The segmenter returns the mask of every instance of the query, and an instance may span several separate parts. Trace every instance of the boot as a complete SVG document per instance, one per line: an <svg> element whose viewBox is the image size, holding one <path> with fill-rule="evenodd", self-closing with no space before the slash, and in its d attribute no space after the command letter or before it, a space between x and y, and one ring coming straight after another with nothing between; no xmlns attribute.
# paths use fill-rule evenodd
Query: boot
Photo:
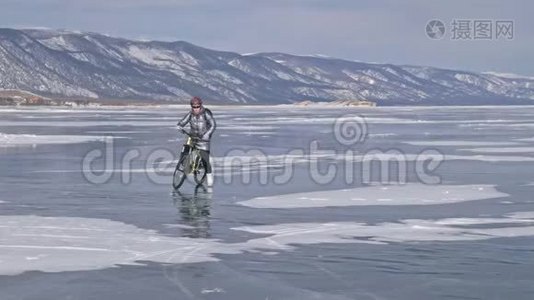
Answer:
<svg viewBox="0 0 534 300"><path fill-rule="evenodd" d="M208 187L212 187L213 186L214 176L213 178L213 173L208 173L207 176L207 185Z"/></svg>

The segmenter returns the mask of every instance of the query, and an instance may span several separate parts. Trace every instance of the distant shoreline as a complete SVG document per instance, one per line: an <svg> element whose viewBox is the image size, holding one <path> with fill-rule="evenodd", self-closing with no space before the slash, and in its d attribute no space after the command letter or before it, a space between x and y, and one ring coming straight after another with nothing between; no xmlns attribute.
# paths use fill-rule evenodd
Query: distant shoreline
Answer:
<svg viewBox="0 0 534 300"><path fill-rule="evenodd" d="M380 110L409 108L416 109L429 109L452 108L464 109L467 108L490 108L501 109L521 107L534 107L534 104L508 105L442 105L438 106L434 105L402 105L380 106L373 107L359 106L322 105L314 105L304 106L293 104L227 104L213 103L215 104L206 103L205 106L211 108L260 108L283 109L319 109L339 109L352 110L354 109L369 110L381 109ZM28 105L23 105L19 106L11 105L0 105L0 109L24 110L53 109L63 110L67 109L72 110L97 109L114 109L135 108L139 109L146 108L174 108L188 108L190 104L182 103L170 103L166 104L132 104L124 105L108 104L102 105L74 106Z"/></svg>

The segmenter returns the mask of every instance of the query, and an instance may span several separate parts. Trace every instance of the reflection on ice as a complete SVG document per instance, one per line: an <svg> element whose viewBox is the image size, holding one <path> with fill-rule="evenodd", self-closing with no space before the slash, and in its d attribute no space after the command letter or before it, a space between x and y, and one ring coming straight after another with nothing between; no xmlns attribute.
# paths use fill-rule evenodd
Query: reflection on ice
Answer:
<svg viewBox="0 0 534 300"><path fill-rule="evenodd" d="M172 197L173 197L174 204L180 213L181 220L184 224L180 225L182 232L181 236L184 236L194 238L210 238L210 210L212 194L206 190L206 188L200 185L195 188L194 194L183 193L178 190L173 191Z"/></svg>

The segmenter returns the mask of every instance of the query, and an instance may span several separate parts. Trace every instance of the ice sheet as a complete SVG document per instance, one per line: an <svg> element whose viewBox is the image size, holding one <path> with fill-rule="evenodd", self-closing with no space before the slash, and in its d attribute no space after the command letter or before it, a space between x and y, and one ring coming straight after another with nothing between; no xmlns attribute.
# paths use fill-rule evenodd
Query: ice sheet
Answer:
<svg viewBox="0 0 534 300"><path fill-rule="evenodd" d="M14 274L35 269L47 272L103 269L123 264L150 262L179 264L193 262L210 262L220 259L225 263L193 266L199 272L184 272L182 267L175 268L182 276L195 282L202 276L209 282L224 282L229 275L220 266L231 266L237 275L255 276L248 267L267 272L256 278L272 275L289 284L297 277L315 287L323 283L325 274L294 267L316 264L344 277L348 283L345 291L355 298L354 280L362 277L379 284L368 289L379 295L380 283L395 277L392 287L407 286L427 275L421 291L428 295L438 288L457 291L453 297L468 291L462 282L470 281L469 297L488 298L475 292L478 285L489 295L521 290L517 295L528 295L528 270L519 268L521 256L528 256L526 244L534 237L531 186L522 185L531 181L533 155L479 154L447 149L446 162L435 172L446 181L464 185L497 184L512 196L464 203L451 202L430 206L433 202L390 206L392 194L375 198L379 205L332 208L286 209L268 209L234 206L236 196L251 198L275 193L274 189L253 182L241 190L241 184L222 184L217 177L209 216L190 222L192 212L183 212L179 196L169 196L173 165L169 165L162 186L141 176L133 176L135 184L121 185L117 176L102 186L81 181L80 156L100 144L77 145L75 154L67 146L33 153L7 151L2 170L1 190L6 191L0 198L12 203L0 204L0 210L14 217L0 217L0 274ZM378 117L370 110L361 113L375 126L369 126L370 147L385 151L392 147L406 154L382 153L376 158L409 161L432 158L439 159L439 155L417 155L419 150L400 141L440 140L488 142L492 145L460 146L456 148L501 147L492 142L512 142L527 146L533 144L519 139L532 137L531 128L516 125L530 118L532 108L499 109L473 108L391 108L376 109L382 114ZM337 163L338 172L343 170L342 162L360 162L375 159L375 155L365 155L368 144L359 144L351 148L357 155L345 158L342 151L348 148L335 143L332 122L336 117L356 110L335 109L304 114L305 108L293 111L258 108L250 109L220 108L222 112L235 110L236 114L222 114L215 110L219 128L215 135L232 135L231 140L216 139L213 154L223 155L234 149L248 149L252 146L267 153L289 152L292 148L310 150L304 141L319 140L322 149L337 149L333 154L312 154L326 162ZM148 153L177 134L169 110L139 109L126 117L122 108L114 111L59 113L8 112L0 114L0 122L13 122L4 132L16 133L95 135L139 131L153 132L148 135L140 134L137 143L116 144L117 155L134 147L142 151L142 156L133 162L134 172L147 172L141 168ZM247 156L232 169L232 173L287 167L291 162L300 164L295 170L296 180L279 189L289 192L306 191L305 184L313 184L306 176L306 164L314 158L304 154L289 156L289 162L281 155L270 155L266 160L247 163ZM53 290L53 283L72 282L70 272L55 275L21 276L5 282L15 297L23 295L29 282ZM260 135L246 136L240 132L272 134L271 128L287 127L284 120L263 126L253 121L258 116L269 119L271 115L297 120L321 118L317 123L303 122L303 126L289 126L279 140L261 140ZM116 283L99 281L97 277L108 274L91 272L96 278L74 286L60 295L75 294L82 289L101 288L123 294L128 287L116 287ZM132 285L149 281L153 273L151 268L124 268L117 273L133 272ZM318 244L327 242L383 244L379 246L337 247L333 245L312 246L301 249L299 244ZM529 239L508 239L492 243L436 243L432 241L473 241L525 235ZM520 274L515 281L506 282L506 288L495 284L493 271L507 275ZM482 133L471 128L459 128L456 119L475 122L489 131ZM449 267L454 269L456 281L448 285L434 284L448 275ZM429 260L421 259L419 249L456 254L437 257L429 252ZM28 122L39 127L39 132L18 127L17 121ZM215 158L215 173L220 175L225 162L224 158ZM78 172L61 176L45 176L33 172L55 172ZM80 128L76 120L96 126L108 123L110 127ZM402 276L383 272L383 268L401 268ZM214 236L221 240L182 238L182 236ZM230 285L243 283L240 276L229 276ZM292 250L303 250L280 258L271 256ZM233 122L233 117L252 117L250 122ZM26 214L56 215L56 221ZM338 281L330 281L328 291L338 291ZM136 113L166 117L156 118L134 117ZM480 255L468 255L477 247L486 251ZM509 262L501 258L513 252L518 254ZM345 184L336 178L334 185L323 188L337 188ZM389 247L388 243L413 243L420 244ZM400 138L379 138L389 133L399 134ZM39 189L24 189L25 185L39 183ZM109 167L120 173L120 161ZM513 123L494 121L500 118L515 119ZM101 219L69 218L65 215L92 217ZM308 201L323 204L324 200L318 197ZM265 282L270 289L275 290L280 286ZM182 191L192 193L192 187L186 185ZM206 291L214 290L217 286L205 285ZM165 124L165 128L154 128L154 124ZM510 215L511 210L527 211ZM250 232L234 232L230 227ZM481 118L489 118L488 123L479 122ZM363 209L368 213L351 215ZM412 293L398 299L411 299ZM155 298L166 298L156 291ZM359 172L361 165L355 165L354 171ZM103 219L116 217L120 222ZM396 265L394 261L402 261L403 266ZM289 140L288 134L299 136ZM176 209L170 204L177 200ZM162 231L147 230L144 226ZM239 160L243 156L231 155ZM268 231L259 235L253 232Z"/></svg>
<svg viewBox="0 0 534 300"><path fill-rule="evenodd" d="M516 120L494 119L464 120L437 120L404 118L377 117L364 112L361 120L368 124L385 124L400 125L407 124L405 125L418 124L458 124L467 126L471 126L480 124L484 125L485 124L495 125L506 124L517 122ZM337 117L322 117L318 116L313 118L302 116L286 116L282 117L237 117L233 119L234 121L268 125L307 124L333 124L340 119L341 116Z"/></svg>

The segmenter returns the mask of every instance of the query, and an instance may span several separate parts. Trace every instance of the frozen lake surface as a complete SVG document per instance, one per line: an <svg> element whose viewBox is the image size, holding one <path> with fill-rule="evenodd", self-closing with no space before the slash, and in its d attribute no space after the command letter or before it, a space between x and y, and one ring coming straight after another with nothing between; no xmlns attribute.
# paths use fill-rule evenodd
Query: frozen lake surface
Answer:
<svg viewBox="0 0 534 300"><path fill-rule="evenodd" d="M0 108L0 299L425 299L531 299L534 292L534 107L321 108L269 107L210 107L219 123L211 145L216 185L210 190L187 183L177 192L170 185L175 160L184 139L174 127L188 108L184 106L144 108L41 109Z"/></svg>

